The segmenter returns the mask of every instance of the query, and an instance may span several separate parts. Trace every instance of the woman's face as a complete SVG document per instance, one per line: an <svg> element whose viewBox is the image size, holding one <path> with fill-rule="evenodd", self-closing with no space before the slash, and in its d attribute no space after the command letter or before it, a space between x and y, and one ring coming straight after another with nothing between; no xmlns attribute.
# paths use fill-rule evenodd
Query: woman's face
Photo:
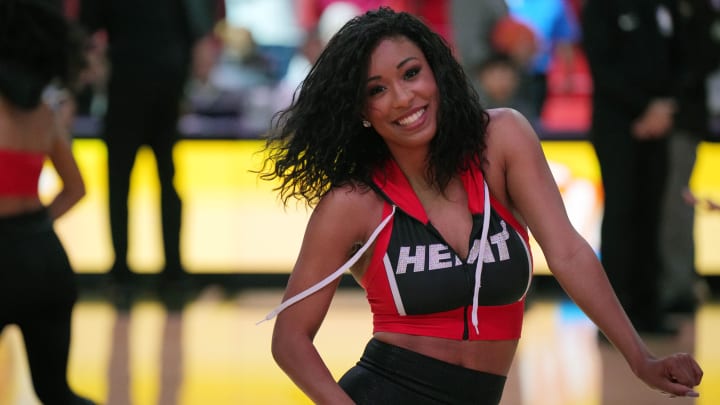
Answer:
<svg viewBox="0 0 720 405"><path fill-rule="evenodd" d="M363 118L370 122L391 149L426 146L435 134L437 125L438 91L434 75L423 53L417 45L405 37L391 37L381 41L370 56L366 89L366 105Z"/></svg>

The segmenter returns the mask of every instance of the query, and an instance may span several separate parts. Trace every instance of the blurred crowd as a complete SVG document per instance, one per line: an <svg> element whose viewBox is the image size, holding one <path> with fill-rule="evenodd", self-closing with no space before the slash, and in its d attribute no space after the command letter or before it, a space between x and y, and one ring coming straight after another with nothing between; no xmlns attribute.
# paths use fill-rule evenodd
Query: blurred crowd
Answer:
<svg viewBox="0 0 720 405"><path fill-rule="evenodd" d="M562 98L577 108L565 122L577 132L587 125L587 112L576 107L588 103L590 92L589 73L579 43L579 16L580 0L557 0L538 2L519 0L390 0L268 0L264 1L224 0L215 11L212 35L195 45L192 76L188 82L180 122L181 132L198 137L231 137L252 138L262 135L274 113L289 104L302 79L329 39L347 20L365 11L384 5L420 16L451 45L476 85L486 107L511 106L521 111L533 121L541 132L554 130L552 121L544 128L541 123L554 120L543 108ZM79 114L86 117L101 117L107 106L107 82L109 70L107 31L94 31L90 67L85 74L86 85L79 98ZM51 0L63 4L67 15L73 19L79 18L82 2L78 0Z"/></svg>

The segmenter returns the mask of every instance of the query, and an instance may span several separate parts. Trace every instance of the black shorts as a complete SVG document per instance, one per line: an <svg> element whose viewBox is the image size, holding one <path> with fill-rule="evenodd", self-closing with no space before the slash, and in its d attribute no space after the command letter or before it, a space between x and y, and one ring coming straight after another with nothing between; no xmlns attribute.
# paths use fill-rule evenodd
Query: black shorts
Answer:
<svg viewBox="0 0 720 405"><path fill-rule="evenodd" d="M339 384L357 404L391 404L395 405L404 404L422 405L427 404L450 404L497 405L500 401L506 379L504 376L469 369L442 361L373 339L367 345L359 362L340 379Z"/></svg>
<svg viewBox="0 0 720 405"><path fill-rule="evenodd" d="M19 318L41 319L67 315L72 308L77 298L75 276L65 251L53 228L53 223L49 216L45 209L14 216L0 218L0 323L14 323Z"/></svg>

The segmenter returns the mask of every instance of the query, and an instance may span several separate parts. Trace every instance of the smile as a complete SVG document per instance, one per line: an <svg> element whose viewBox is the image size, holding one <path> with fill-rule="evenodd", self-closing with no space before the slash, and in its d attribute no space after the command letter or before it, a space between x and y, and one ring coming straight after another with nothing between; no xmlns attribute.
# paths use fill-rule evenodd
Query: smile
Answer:
<svg viewBox="0 0 720 405"><path fill-rule="evenodd" d="M423 108L404 118L397 120L397 123L402 126L407 126L412 124L419 120L424 114L427 108Z"/></svg>

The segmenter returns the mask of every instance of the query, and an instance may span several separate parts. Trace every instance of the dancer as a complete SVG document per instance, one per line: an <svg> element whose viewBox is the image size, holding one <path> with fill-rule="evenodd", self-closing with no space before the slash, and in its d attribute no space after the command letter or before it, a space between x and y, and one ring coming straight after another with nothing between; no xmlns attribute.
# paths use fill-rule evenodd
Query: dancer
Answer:
<svg viewBox="0 0 720 405"><path fill-rule="evenodd" d="M411 403L498 404L521 334L525 296L531 281L532 263L528 241L529 230L538 241L558 282L621 352L636 375L649 386L676 396L696 396L703 371L688 353L656 358L637 334L618 301L593 250L571 225L536 134L525 118L511 109L483 110L462 69L441 37L410 15L382 8L352 19L330 41L305 80L296 102L276 119L268 143L270 159L261 170L263 179L280 181L278 190L285 203L295 197L314 206L297 260L289 280L283 303L265 319L276 316L271 351L280 368L317 404L348 404ZM327 312L342 273L349 268L366 293L373 316L373 336L360 360L337 383L312 342Z"/></svg>
<svg viewBox="0 0 720 405"><path fill-rule="evenodd" d="M24 0L3 0L0 4L0 264L0 332L6 325L17 324L23 336L34 389L39 400L45 405L89 404L93 402L77 395L69 386L66 373L71 335L71 316L77 296L74 274L65 251L53 229L53 221L68 212L85 194L84 184L72 153L67 128L69 121L59 122L59 117L68 118L62 90L54 85L72 86L84 62L81 37L56 9L42 1ZM46 207L38 196L38 182L44 163L48 157L62 182L62 188Z"/></svg>

